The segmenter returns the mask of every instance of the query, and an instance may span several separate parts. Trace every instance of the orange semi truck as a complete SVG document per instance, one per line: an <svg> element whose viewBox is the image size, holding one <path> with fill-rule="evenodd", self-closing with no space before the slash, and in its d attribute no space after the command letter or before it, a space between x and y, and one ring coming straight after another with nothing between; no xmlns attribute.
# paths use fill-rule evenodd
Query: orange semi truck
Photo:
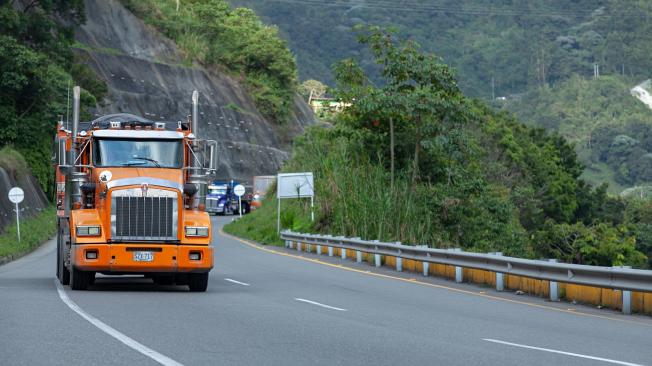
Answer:
<svg viewBox="0 0 652 366"><path fill-rule="evenodd" d="M200 139L198 125L198 92L193 92L191 118L186 122L154 122L129 114L108 115L89 122L79 122L80 89L76 86L73 91L73 123L70 131L60 121L55 142L56 196L58 226L57 243L57 276L62 284L71 286L73 290L84 290L94 283L96 273L111 275L145 275L158 284L187 285L192 292L204 292L207 287L209 272L213 266L212 232L210 219L205 210L205 197L209 176L215 172L217 146L215 141Z"/></svg>

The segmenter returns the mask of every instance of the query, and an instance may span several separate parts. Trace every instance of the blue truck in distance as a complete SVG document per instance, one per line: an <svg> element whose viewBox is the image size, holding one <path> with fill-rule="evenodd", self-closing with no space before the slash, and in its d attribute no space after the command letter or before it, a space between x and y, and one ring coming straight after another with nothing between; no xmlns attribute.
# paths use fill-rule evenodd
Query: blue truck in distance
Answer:
<svg viewBox="0 0 652 366"><path fill-rule="evenodd" d="M232 180L230 181L213 181L208 187L208 191L206 197L206 206L205 210L210 214L225 215L238 214L238 197L234 192L234 187L241 183ZM245 214L250 211L251 199L250 194L246 194L241 197L242 213Z"/></svg>

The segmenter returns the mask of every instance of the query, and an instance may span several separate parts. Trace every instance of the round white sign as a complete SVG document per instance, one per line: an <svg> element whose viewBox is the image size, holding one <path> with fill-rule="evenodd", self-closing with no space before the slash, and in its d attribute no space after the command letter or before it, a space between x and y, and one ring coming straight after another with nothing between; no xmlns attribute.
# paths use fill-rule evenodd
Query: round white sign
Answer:
<svg viewBox="0 0 652 366"><path fill-rule="evenodd" d="M234 187L234 193L239 197L241 197L245 192L245 187L242 185L239 184Z"/></svg>
<svg viewBox="0 0 652 366"><path fill-rule="evenodd" d="M13 203L19 203L23 201L24 197L24 191L20 188L18 187L14 187L9 191L8 196L9 200Z"/></svg>

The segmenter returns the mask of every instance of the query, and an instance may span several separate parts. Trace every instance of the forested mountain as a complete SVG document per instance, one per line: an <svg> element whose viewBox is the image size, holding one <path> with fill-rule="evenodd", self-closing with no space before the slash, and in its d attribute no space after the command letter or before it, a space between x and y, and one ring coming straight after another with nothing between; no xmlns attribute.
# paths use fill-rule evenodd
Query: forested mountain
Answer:
<svg viewBox="0 0 652 366"><path fill-rule="evenodd" d="M514 111L524 122L557 130L577 146L581 162L589 168L585 175L592 183L609 182L613 193L630 186L649 184L652 159L642 158L651 152L642 135L652 135L652 113L630 96L629 89L650 76L652 69L652 2L644 0L404 0L393 1L376 0L230 0L233 4L251 7L269 22L279 26L297 56L300 79L317 79L332 85L334 81L331 66L337 60L349 57L356 58L374 80L378 79L377 70L368 52L355 42L355 34L350 28L356 25L372 24L395 27L402 37L414 40L421 44L424 50L440 56L455 72L461 89L469 96L487 100L499 98L508 102L495 105ZM632 140L636 151L627 151L613 138L622 135ZM596 72L603 81L591 81Z"/></svg>

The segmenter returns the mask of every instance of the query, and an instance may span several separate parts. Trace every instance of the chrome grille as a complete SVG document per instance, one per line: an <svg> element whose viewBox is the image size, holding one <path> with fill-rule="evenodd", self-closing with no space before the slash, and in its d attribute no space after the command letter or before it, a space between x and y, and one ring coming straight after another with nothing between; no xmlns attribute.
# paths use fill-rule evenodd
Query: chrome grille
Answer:
<svg viewBox="0 0 652 366"><path fill-rule="evenodd" d="M210 198L210 197L206 199L206 208L209 209L217 209L219 200L216 198Z"/></svg>
<svg viewBox="0 0 652 366"><path fill-rule="evenodd" d="M153 188L147 189L133 188L131 189L115 190L111 196L111 232L113 241L150 241L177 240L178 216L178 208L177 204L178 196L176 192Z"/></svg>

